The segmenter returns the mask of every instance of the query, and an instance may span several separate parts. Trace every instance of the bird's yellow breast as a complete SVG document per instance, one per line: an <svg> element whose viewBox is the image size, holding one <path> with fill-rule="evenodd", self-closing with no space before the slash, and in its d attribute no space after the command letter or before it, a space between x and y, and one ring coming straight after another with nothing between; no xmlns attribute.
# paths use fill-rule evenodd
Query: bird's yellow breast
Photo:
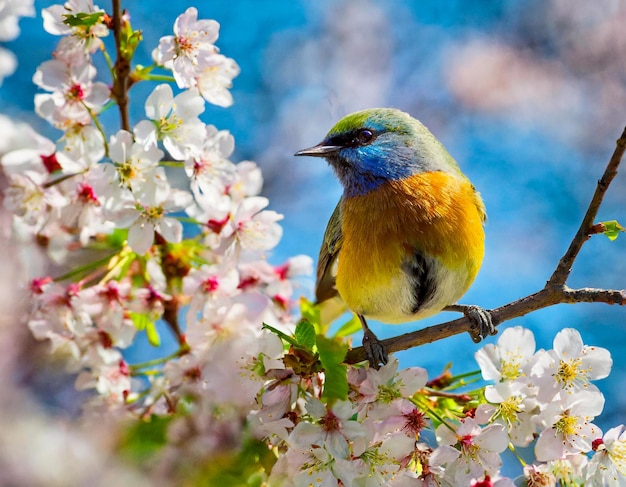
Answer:
<svg viewBox="0 0 626 487"><path fill-rule="evenodd" d="M349 308L357 313L387 322L401 322L430 315L455 302L464 294L474 279L482 262L484 251L484 238L483 223L485 216L483 203L469 181L461 175L444 172L426 172L396 181L389 181L367 194L344 199L342 209L342 223L343 243L338 256L337 289ZM414 296L409 277L403 269L403 263L417 252L429 258L434 268L433 276L435 291L427 306L414 313L410 311Z"/></svg>

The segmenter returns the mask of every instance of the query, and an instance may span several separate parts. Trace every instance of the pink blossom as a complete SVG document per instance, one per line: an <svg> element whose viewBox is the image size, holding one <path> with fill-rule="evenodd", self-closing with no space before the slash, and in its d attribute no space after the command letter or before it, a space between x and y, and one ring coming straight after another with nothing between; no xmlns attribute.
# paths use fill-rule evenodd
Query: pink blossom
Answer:
<svg viewBox="0 0 626 487"><path fill-rule="evenodd" d="M217 49L214 45L219 33L219 24L213 20L197 20L198 13L196 7L190 7L177 18L174 25L174 36L166 36L161 38L158 46L153 52L153 57L156 62L164 67L172 70L179 88L188 88L196 86L195 79L205 68L209 67L212 57L217 53Z"/></svg>
<svg viewBox="0 0 626 487"><path fill-rule="evenodd" d="M158 140L162 140L165 148L175 160L183 160L187 158L187 154L191 151L199 152L205 133L205 127L198 117L204 110L204 101L195 91L189 90L183 92L174 97L171 87L165 84L161 84L156 87L147 99L145 105L146 115L151 120L139 122L135 127L134 132L137 140L146 146L155 145Z"/></svg>

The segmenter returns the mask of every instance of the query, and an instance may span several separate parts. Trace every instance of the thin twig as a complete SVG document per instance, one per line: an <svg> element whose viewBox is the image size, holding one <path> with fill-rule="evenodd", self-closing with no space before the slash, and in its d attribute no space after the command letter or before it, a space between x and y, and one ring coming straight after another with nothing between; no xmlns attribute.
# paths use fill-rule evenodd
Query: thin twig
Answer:
<svg viewBox="0 0 626 487"><path fill-rule="evenodd" d="M559 286L564 285L571 271L572 265L583 245L589 238L591 229L605 193L617 173L619 165L626 149L626 127L617 142L615 150L606 168L602 177L598 182L594 193L586 213L576 234L566 252L560 260L554 272L548 282L548 285L555 286Z"/></svg>
<svg viewBox="0 0 626 487"><path fill-rule="evenodd" d="M626 290L613 290L586 288L578 289L570 289L565 284L575 260L583 245L589 238L591 229L605 193L616 174L620 163L626 149L626 127L616 143L616 148L598 184L582 222L567 251L559 261L555 270L543 289L533 294L501 306L490 311L494 326L540 309L563 303L597 302L609 304L626 305ZM467 317L458 319L381 341L389 353L397 352L469 331L473 325ZM345 363L352 364L368 360L363 347L357 347L348 352Z"/></svg>
<svg viewBox="0 0 626 487"><path fill-rule="evenodd" d="M112 96L116 101L119 109L120 115L121 128L130 132L130 125L128 111L128 79L130 72L130 62L123 53L121 43L122 19L121 0L112 0L113 13L112 20L116 51L116 59L114 67L114 82L111 91Z"/></svg>

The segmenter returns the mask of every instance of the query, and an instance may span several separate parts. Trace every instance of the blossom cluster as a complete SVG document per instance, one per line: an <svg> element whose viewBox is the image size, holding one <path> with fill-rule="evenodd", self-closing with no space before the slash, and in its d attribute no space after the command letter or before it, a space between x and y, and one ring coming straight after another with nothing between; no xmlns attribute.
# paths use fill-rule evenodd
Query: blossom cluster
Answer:
<svg viewBox="0 0 626 487"><path fill-rule="evenodd" d="M270 202L259 194L263 183L260 169L251 160L233 164L234 137L200 120L207 99L227 106L231 101L224 91L228 86L216 60L217 22L194 20L198 12L192 7L177 19L173 41L163 39L154 59L170 67L186 89L175 95L168 84L158 84L145 102L146 117L129 130L120 130L107 137L98 117L114 100L108 84L98 80L92 56L106 48L103 40L110 33L110 16L89 1L71 1L43 9L44 27L50 34L63 35L50 61L40 64L32 80L46 93L36 94L35 107L38 114L64 133L56 143L28 129L0 159L8 182L3 205L12 213L14 236L22 245L24 265L30 275L31 308L28 325L37 339L49 339L55 352L63 354L71 371L79 372L76 387L96 389L100 405L150 408L136 397L158 395L154 390L178 388L180 376L173 365L165 368L164 379L148 385L132 378L146 371L126 361L121 351L133 343L137 331L145 330L153 344L159 343L155 322L166 319L175 335L185 362L194 361L200 369L209 358L210 343L238 337L247 355L255 356L262 323L288 328L292 321L292 278L311 273L311 258L298 256L279 266L270 265L264 257L281 239L280 214L266 208ZM62 277L37 276L49 260ZM178 325L178 313L187 305L185 333ZM190 221L188 238L183 239L183 221ZM223 351L234 350L222 342Z"/></svg>
<svg viewBox="0 0 626 487"><path fill-rule="evenodd" d="M626 485L626 434L622 425L611 429L604 436L592 420L603 411L604 397L591 381L607 377L613 361L606 349L584 345L578 331L569 328L557 333L552 350L536 350L532 331L514 326L504 331L497 344L487 344L475 354L484 379L495 382L482 388L482 395L445 393L456 388L450 378L427 381L426 372L418 367L398 372L396 360L378 370L354 367L348 369L349 392L347 400L321 404L312 388L299 401L293 396L305 387L294 387L294 374L281 375L282 385L270 384L262 398L262 408L254 416L253 424L261 421L269 439L284 449L270 477L278 485L281 478L288 485L346 485L479 485L514 486L514 480L500 476L503 450L533 446L536 461L525 466L516 484L535 486L572 485ZM440 399L452 398L464 407L450 409ZM428 434L429 429L434 431L435 441Z"/></svg>
<svg viewBox="0 0 626 487"><path fill-rule="evenodd" d="M19 242L29 295L28 326L37 339L46 340L76 376L76 388L92 391L85 405L85 418L116 418L139 446L148 427L151 441L162 431L159 444L144 467L151 475L174 483L227 485L230 478L247 485L295 486L512 486L514 481L501 475L503 451L534 446L535 461L524 466L518 485L626 485L626 433L622 425L603 434L593 422L603 409L604 397L592 381L607 377L612 366L608 350L584 345L578 332L566 328L555 337L553 350L536 350L533 333L518 326L504 331L496 344L488 344L475 355L484 379L493 384L466 391L468 382L447 372L429 381L425 370L417 366L400 371L397 358L379 369L343 363L349 343L341 335L330 338L314 307L302 299L299 318L293 298L299 277L312 273L312 259L298 255L277 266L266 258L282 237L281 215L267 208L270 202L260 194L264 178L254 161L231 162L235 142L231 134L201 120L207 102L227 107L233 102L229 89L240 68L217 49L218 22L200 19L192 6L175 20L173 35L163 37L152 53L154 66L132 70L132 82L164 81L166 75L151 76L154 68L171 72L171 84L157 84L145 101L145 118L127 128L107 133L99 116L118 102L109 82L100 80L92 57L106 51L113 23L109 14L88 0L70 0L43 10L44 29L62 37L51 59L40 65L32 79L42 91L35 97L35 111L64 134L54 142L27 128L15 129L0 161L8 183L2 204L12 215L13 238ZM132 363L126 350L141 332L160 351L162 325L175 337L176 352L141 363ZM118 50L131 53L136 39L127 12L121 18L127 44Z"/></svg>
<svg viewBox="0 0 626 487"><path fill-rule="evenodd" d="M486 402L476 409L474 417L477 421L501 426L507 433L512 448L528 446L534 442L535 463L523 467L528 485L555 485L556 481L564 485L626 485L626 435L622 435L623 425L612 429L603 436L600 429L592 421L601 413L604 405L604 396L592 382L608 376L613 362L607 349L584 345L579 332L571 328L564 329L555 336L552 350L535 350L535 340L531 331L520 327L512 327L503 332L496 345L489 344L476 353L476 358L485 379L495 383L486 387L484 393Z"/></svg>

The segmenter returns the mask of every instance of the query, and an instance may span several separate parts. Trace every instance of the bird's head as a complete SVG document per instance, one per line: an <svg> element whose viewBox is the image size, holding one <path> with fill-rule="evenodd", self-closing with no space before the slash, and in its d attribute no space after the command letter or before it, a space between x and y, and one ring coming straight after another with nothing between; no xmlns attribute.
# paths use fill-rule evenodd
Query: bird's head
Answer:
<svg viewBox="0 0 626 487"><path fill-rule="evenodd" d="M423 124L406 113L392 108L378 108L364 110L348 115L339 121L328 133L319 145L296 152L296 156L324 157L333 168L344 188L346 196L362 195L388 181L402 179L420 172L435 171L459 172L459 168L445 149Z"/></svg>

